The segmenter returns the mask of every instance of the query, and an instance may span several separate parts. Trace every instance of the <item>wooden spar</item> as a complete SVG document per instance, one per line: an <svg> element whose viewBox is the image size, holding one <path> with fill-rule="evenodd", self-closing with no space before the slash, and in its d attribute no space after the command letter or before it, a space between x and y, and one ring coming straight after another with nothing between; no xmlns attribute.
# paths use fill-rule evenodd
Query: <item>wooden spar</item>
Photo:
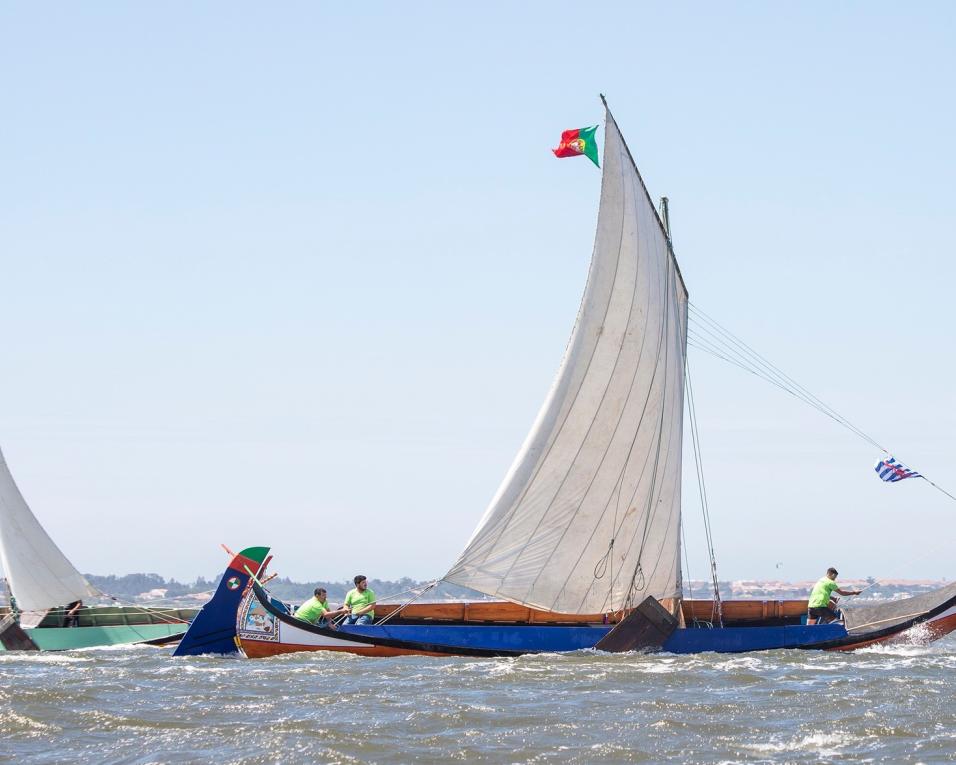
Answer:
<svg viewBox="0 0 956 765"><path fill-rule="evenodd" d="M660 199L660 214L663 222L664 230L670 244L671 234L671 229L669 215L669 198L665 196Z"/></svg>

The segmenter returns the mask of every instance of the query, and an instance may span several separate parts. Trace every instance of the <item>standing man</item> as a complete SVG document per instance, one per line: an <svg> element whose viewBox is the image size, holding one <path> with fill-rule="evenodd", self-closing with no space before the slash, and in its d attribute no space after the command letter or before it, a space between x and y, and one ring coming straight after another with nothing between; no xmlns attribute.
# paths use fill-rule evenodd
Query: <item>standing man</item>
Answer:
<svg viewBox="0 0 956 765"><path fill-rule="evenodd" d="M356 575L353 580L356 587L347 593L343 607L350 610L351 614L347 619L347 623L361 625L373 623L374 615L375 596L373 591L368 589L367 578L363 575Z"/></svg>
<svg viewBox="0 0 956 765"><path fill-rule="evenodd" d="M76 627L78 624L78 618L76 615L83 605L82 600L78 600L70 603L65 606L65 613L63 625L65 627Z"/></svg>
<svg viewBox="0 0 956 765"><path fill-rule="evenodd" d="M831 597L834 592L840 595L846 596L859 595L861 591L844 590L840 588L836 580L838 573L835 568L831 567L827 571L826 576L820 579L814 586L811 592L808 603L808 615L807 624L828 623L837 619L839 615L831 603Z"/></svg>

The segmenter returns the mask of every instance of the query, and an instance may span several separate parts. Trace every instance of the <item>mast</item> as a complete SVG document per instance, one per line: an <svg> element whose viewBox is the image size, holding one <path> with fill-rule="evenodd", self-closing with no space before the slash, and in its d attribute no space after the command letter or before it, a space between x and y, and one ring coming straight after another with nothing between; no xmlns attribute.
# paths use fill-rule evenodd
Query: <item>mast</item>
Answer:
<svg viewBox="0 0 956 765"><path fill-rule="evenodd" d="M660 213L665 233L667 236L669 244L672 249L672 238L669 214L669 197L663 196L660 201Z"/></svg>
<svg viewBox="0 0 956 765"><path fill-rule="evenodd" d="M709 509L704 481L699 435L697 428L696 413L690 376L689 365L685 363L685 367L688 409L694 454L701 497L705 534L710 566L711 582L713 590L714 616L719 626L723 627L722 612L722 604L720 596L716 557L714 548ZM660 214L671 252L673 255L673 243L671 223L669 213L669 197L663 196L660 200Z"/></svg>

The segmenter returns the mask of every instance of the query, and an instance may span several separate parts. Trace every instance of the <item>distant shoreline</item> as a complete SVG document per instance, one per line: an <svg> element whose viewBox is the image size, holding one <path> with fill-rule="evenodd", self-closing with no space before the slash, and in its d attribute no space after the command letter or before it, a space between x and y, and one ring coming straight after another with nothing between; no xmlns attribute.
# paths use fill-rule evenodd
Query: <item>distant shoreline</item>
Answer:
<svg viewBox="0 0 956 765"><path fill-rule="evenodd" d="M85 574L86 578L98 589L122 601L146 604L175 603L200 605L209 599L219 583L219 578L198 577L194 582L184 583L155 574L138 573L120 576ZM752 599L759 600L787 600L806 598L816 580L790 582L779 580L733 580L719 582L720 598L728 600ZM875 580L869 579L841 579L840 583L854 589L866 589L860 598L882 600L913 596L948 585L948 580L914 579ZM325 587L332 602L340 602L352 585L351 581L319 581L297 582L281 577L271 581L268 586L274 596L289 602L300 602L309 598L317 587ZM380 600L402 601L411 597L431 582L402 578L398 580L380 580L372 578L369 584ZM485 599L484 595L453 585L443 584L429 592L423 601L445 601ZM713 588L712 582L699 580L684 580L683 598L711 600Z"/></svg>
<svg viewBox="0 0 956 765"><path fill-rule="evenodd" d="M183 584L173 579L168 580L156 574L134 574L123 577L88 575L90 582L103 591L115 596L144 603L172 600L200 603L206 601L220 581L199 577L195 582ZM816 580L789 582L777 580L733 580L719 582L721 598L777 600L805 598ZM862 597L877 599L905 597L945 586L948 580L898 579L878 581L867 579L840 579L841 583L855 589L867 588ZM317 586L325 588L333 602L341 601L353 585L350 580L297 582L281 577L269 582L269 589L278 598L289 601L301 601L310 597ZM380 599L395 598L401 601L430 583L406 578L395 580L370 579L370 586ZM429 594L428 600L455 600L485 598L481 594L449 584L442 584ZM712 583L698 580L685 580L683 584L684 599L710 599L712 591Z"/></svg>

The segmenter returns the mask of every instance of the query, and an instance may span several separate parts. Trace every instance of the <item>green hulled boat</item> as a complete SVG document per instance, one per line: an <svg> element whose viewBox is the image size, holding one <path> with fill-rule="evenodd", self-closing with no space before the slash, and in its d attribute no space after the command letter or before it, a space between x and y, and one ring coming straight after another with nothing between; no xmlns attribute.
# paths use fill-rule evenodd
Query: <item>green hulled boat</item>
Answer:
<svg viewBox="0 0 956 765"><path fill-rule="evenodd" d="M20 628L20 632L33 644L17 645L18 631L9 627L0 636L0 652L8 650L63 650L137 643L145 643L157 645L178 641L198 609L162 609L119 606L92 606L82 608L76 613L76 626L64 626L64 609L55 609L46 614L36 627ZM11 615L9 609L0 609L0 626ZM11 644L10 649L4 644L4 639Z"/></svg>
<svg viewBox="0 0 956 765"><path fill-rule="evenodd" d="M84 605L84 601L95 601L110 597L89 583L58 548L33 514L16 485L1 451L0 453L0 567L5 575L10 605L0 609L0 651L17 650L65 650L137 643L160 644L177 641L184 633L198 609Z"/></svg>

